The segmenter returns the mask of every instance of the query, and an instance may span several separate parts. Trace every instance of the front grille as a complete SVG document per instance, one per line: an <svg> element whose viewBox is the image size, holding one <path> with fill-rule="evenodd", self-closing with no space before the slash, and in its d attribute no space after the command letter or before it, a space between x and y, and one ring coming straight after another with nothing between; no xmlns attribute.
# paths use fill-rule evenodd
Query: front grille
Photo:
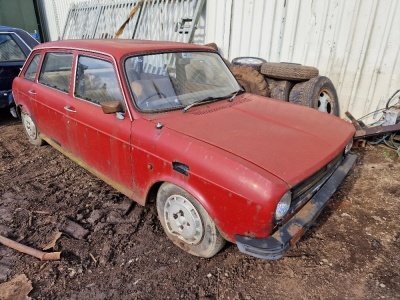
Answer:
<svg viewBox="0 0 400 300"><path fill-rule="evenodd" d="M338 165L343 157L342 153L341 153L325 166L314 174L302 182L291 189L292 195L292 199L295 199L294 200L306 192L317 183L326 176L329 172L330 171Z"/></svg>
<svg viewBox="0 0 400 300"><path fill-rule="evenodd" d="M284 223L300 208L315 194L326 181L333 173L343 160L343 153L341 153L337 156L330 162L314 174L302 182L291 189L292 195L292 203L288 213L282 222Z"/></svg>

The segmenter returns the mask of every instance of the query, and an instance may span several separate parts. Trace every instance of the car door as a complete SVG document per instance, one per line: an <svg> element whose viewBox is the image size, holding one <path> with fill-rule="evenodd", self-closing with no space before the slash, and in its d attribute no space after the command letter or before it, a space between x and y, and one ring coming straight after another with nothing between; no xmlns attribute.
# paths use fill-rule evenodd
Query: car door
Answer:
<svg viewBox="0 0 400 300"><path fill-rule="evenodd" d="M58 51L46 52L43 60L38 78L38 82L30 92L35 94L36 103L34 114L36 123L40 131L57 144L68 150L70 149L68 137L66 130L66 121L65 114L71 86L71 79L73 52Z"/></svg>
<svg viewBox="0 0 400 300"><path fill-rule="evenodd" d="M35 84L41 56L41 52L33 55L31 59L27 62L27 66L22 76L17 77L14 81L13 86L13 92L15 97L22 106L22 108L30 114L32 118L36 119L33 115L35 111L36 101Z"/></svg>
<svg viewBox="0 0 400 300"><path fill-rule="evenodd" d="M91 171L104 180L129 195L132 187L131 176L131 153L130 146L131 120L126 110L126 104L123 96L119 79L117 75L115 66L109 57L100 55L96 56L92 54L88 55L80 54L77 58L75 70L74 95L67 104L68 109L66 113L67 119L66 123L71 152L89 167ZM124 112L118 113L106 114L102 111L101 102L119 101L124 108Z"/></svg>
<svg viewBox="0 0 400 300"><path fill-rule="evenodd" d="M6 32L0 32L0 108L4 108L12 105L13 101L12 92L11 94L12 83L15 77L17 77L24 62L27 56L26 54L16 41L15 38L15 34Z"/></svg>

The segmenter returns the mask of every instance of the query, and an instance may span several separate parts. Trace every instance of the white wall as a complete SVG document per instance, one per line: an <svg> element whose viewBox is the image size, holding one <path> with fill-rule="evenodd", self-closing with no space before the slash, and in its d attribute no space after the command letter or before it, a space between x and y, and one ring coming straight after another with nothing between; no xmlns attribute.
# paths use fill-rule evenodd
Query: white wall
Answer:
<svg viewBox="0 0 400 300"><path fill-rule="evenodd" d="M200 20L194 41L198 43L209 42L216 42L224 56L230 59L240 56L258 56L272 62L293 62L318 67L321 75L330 77L338 91L341 115L348 111L358 118L383 106L386 101L400 86L400 0L207 0L205 12ZM121 0L41 0L45 5L52 40L56 40L62 35L70 4L81 2L117 2Z"/></svg>
<svg viewBox="0 0 400 300"><path fill-rule="evenodd" d="M341 114L349 110L354 116L359 117L384 106L387 100L400 86L400 7L400 0L247 0L208 0L206 10L206 42L214 41L220 46L223 54L230 59L239 56L258 56L272 62L294 62L317 67L322 75L328 76L336 86L339 96Z"/></svg>

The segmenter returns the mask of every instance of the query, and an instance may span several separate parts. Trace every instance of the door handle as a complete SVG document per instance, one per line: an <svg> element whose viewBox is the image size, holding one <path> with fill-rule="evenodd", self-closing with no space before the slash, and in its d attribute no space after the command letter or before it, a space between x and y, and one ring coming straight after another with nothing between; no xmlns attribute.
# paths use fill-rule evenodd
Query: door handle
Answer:
<svg viewBox="0 0 400 300"><path fill-rule="evenodd" d="M67 106L64 107L64 108L66 111L76 113L76 111L73 107Z"/></svg>
<svg viewBox="0 0 400 300"><path fill-rule="evenodd" d="M35 90L28 90L28 92L29 94L36 95L36 94Z"/></svg>

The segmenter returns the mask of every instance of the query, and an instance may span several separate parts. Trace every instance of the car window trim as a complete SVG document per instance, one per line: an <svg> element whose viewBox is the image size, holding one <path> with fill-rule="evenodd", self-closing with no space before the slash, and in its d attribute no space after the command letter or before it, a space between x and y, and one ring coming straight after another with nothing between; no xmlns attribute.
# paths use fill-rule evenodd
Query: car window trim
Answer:
<svg viewBox="0 0 400 300"><path fill-rule="evenodd" d="M20 74L22 75L24 80L26 80L30 81L34 83L38 82L38 74L40 73L42 57L42 53L40 52L36 52L30 56L29 62L28 63L28 59L21 68ZM29 67L33 60L38 54L39 58L37 69L35 74L35 78L32 80L27 79L25 76L26 73ZM24 67L26 63L28 67L24 68Z"/></svg>
<svg viewBox="0 0 400 300"><path fill-rule="evenodd" d="M43 62L45 58L46 54L50 53L54 53L54 51L45 51L43 52L39 52L43 54L40 59L40 67L39 74L36 75L36 82L42 86L44 86L60 92L65 94L69 95L71 91L66 92L62 90L55 88L49 85L44 84L38 81L42 70L43 68ZM59 50L61 51L55 51L58 52L66 54L72 54L73 58L71 59L73 60L74 59L74 54L71 50L71 52L62 51L62 49ZM73 66L73 62L74 61L72 61L71 68L71 75L72 77ZM34 52L36 53L32 54L33 56L38 52ZM70 79L71 81L71 76ZM26 71L25 69L24 71Z"/></svg>
<svg viewBox="0 0 400 300"><path fill-rule="evenodd" d="M142 114L155 114L172 111L178 110L181 108L175 108L155 110L151 110L145 111L140 109L137 105L132 90L129 86L128 78L127 77L127 73L125 65L126 65L126 60L134 57L146 55L174 53L191 52L206 52L213 53L220 57L223 62L223 57L219 53L212 49L190 49L190 50L182 48L183 49L163 50L152 51L132 52L124 55L121 60L122 64L122 70L127 87L133 103L132 104L137 111Z"/></svg>
<svg viewBox="0 0 400 300"><path fill-rule="evenodd" d="M73 67L74 71L73 76L73 83L72 97L75 99L84 101L101 107L101 105L91 101L75 96L76 74L79 56L84 56L96 59L100 59L109 62L113 67L118 83L119 88L126 108L124 113L128 112L129 117L131 122L133 121L133 117L127 104L127 100L125 95L120 76L118 70L118 65L115 59L112 55L95 51L80 50L76 50L74 58ZM101 55L104 56L105 57L101 57ZM112 58L110 59L107 58Z"/></svg>
<svg viewBox="0 0 400 300"><path fill-rule="evenodd" d="M120 87L122 91L124 91L122 83L122 80L119 71L123 72L122 71L114 56L108 53L106 53L101 51L93 50L85 48L62 47L52 46L47 47L45 46L40 46L43 44L40 44L34 48L37 50L42 50L45 52L47 52L52 49L63 50L63 49L70 50L76 53L76 57L79 53L90 53L93 55L102 55L106 57L108 57L112 60L117 71L117 75L119 82ZM133 121L133 116L131 110L128 105L128 103L125 92L123 92L122 95L124 99L127 109L130 120ZM75 80L75 75L74 76L74 82ZM75 69L74 72L75 73Z"/></svg>

